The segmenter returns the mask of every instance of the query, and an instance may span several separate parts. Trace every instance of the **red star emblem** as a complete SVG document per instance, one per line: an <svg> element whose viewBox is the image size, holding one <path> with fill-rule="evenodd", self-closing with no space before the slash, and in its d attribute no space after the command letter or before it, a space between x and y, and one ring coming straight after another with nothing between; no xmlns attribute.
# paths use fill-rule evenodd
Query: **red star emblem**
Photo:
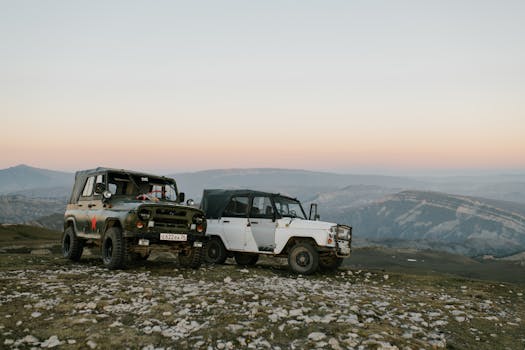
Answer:
<svg viewBox="0 0 525 350"><path fill-rule="evenodd" d="M96 231L96 217L93 217L91 220L91 227L92 231Z"/></svg>

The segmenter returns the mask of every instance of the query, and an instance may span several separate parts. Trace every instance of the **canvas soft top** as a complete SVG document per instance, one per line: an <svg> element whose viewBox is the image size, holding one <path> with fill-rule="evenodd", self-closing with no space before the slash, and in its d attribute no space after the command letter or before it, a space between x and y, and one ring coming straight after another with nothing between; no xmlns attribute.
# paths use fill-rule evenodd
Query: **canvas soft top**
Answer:
<svg viewBox="0 0 525 350"><path fill-rule="evenodd" d="M231 197L236 196L279 196L289 198L296 200L297 199L276 193L272 193L247 189L204 189L200 209L205 212L206 218L211 219L216 219L221 217L224 210L230 201Z"/></svg>
<svg viewBox="0 0 525 350"><path fill-rule="evenodd" d="M168 181L173 179L168 177L145 173L122 169L102 167L97 167L97 168L85 170L77 171L75 174L75 183L70 198L69 203L75 203L83 189L87 178L94 175L103 174L108 172L123 173L129 174L135 176L140 176L166 180Z"/></svg>

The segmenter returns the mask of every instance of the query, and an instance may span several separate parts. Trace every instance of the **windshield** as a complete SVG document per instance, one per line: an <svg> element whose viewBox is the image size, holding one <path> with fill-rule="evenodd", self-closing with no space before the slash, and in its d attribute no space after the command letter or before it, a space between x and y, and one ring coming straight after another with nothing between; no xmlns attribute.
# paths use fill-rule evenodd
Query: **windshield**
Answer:
<svg viewBox="0 0 525 350"><path fill-rule="evenodd" d="M274 199L274 203L278 213L284 217L292 217L297 218L306 219L306 216L300 202L291 198L276 196Z"/></svg>
<svg viewBox="0 0 525 350"><path fill-rule="evenodd" d="M134 175L127 173L108 173L108 190L114 195L127 196L135 198L139 197L143 200L148 199L158 201L158 200L177 201L177 189L174 181L170 179L158 178L144 176Z"/></svg>

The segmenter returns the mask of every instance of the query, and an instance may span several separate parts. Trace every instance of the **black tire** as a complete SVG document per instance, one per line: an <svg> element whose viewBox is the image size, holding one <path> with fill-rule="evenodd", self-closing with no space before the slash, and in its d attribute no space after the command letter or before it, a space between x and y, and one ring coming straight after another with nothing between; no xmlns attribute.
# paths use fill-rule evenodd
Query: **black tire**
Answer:
<svg viewBox="0 0 525 350"><path fill-rule="evenodd" d="M213 237L204 245L204 258L205 262L212 264L222 264L226 261L227 257L227 253L223 243L221 239L217 237Z"/></svg>
<svg viewBox="0 0 525 350"><path fill-rule="evenodd" d="M83 241L77 237L72 227L70 226L65 229L62 239L62 254L64 258L74 261L79 261L83 252Z"/></svg>
<svg viewBox="0 0 525 350"><path fill-rule="evenodd" d="M202 262L202 248L193 248L186 252L180 252L178 256L180 266L186 268L192 268L194 269L199 268Z"/></svg>
<svg viewBox="0 0 525 350"><path fill-rule="evenodd" d="M322 270L328 270L326 271L334 270L338 269L342 264L344 259L331 255L327 255L329 256L321 256L319 260L319 265Z"/></svg>
<svg viewBox="0 0 525 350"><path fill-rule="evenodd" d="M117 269L125 267L126 257L126 244L125 240L122 236L122 232L120 228L113 227L107 230L104 236L102 244L102 259L105 266L110 269Z"/></svg>
<svg viewBox="0 0 525 350"><path fill-rule="evenodd" d="M248 266L255 265L259 259L259 255L257 254L243 253L235 253L234 256L235 260L238 265L244 266Z"/></svg>
<svg viewBox="0 0 525 350"><path fill-rule="evenodd" d="M297 273L306 275L315 273L319 267L319 255L316 249L309 243L304 242L295 244L290 250L288 256L288 263L290 267L293 271Z"/></svg>

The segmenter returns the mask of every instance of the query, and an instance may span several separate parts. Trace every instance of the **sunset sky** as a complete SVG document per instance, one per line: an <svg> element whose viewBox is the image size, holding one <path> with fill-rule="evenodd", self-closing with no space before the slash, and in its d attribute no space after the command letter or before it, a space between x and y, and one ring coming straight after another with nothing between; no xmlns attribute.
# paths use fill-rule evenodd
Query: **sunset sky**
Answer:
<svg viewBox="0 0 525 350"><path fill-rule="evenodd" d="M90 1L0 1L0 169L23 163L44 168L72 171L101 165L162 172L189 171L215 168L264 167L295 168L326 171L394 174L525 170L525 1Z"/></svg>

